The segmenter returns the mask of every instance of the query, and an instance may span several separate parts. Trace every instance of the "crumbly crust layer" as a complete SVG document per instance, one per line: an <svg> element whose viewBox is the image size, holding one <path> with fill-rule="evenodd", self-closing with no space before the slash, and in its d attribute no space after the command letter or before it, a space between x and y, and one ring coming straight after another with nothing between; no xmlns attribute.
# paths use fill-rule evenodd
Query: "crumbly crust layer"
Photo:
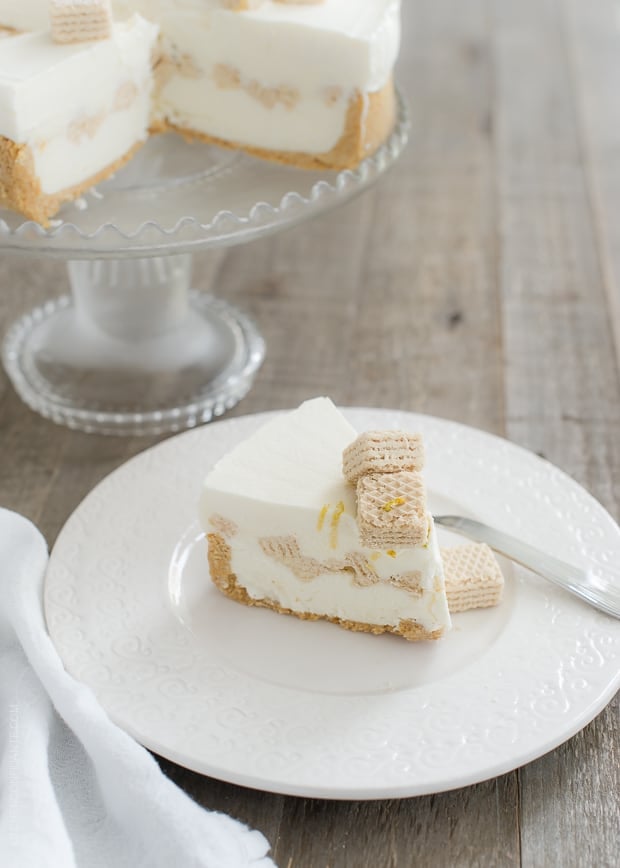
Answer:
<svg viewBox="0 0 620 868"><path fill-rule="evenodd" d="M337 144L328 152L321 154L273 150L249 146L241 142L230 141L172 124L165 120L157 121L152 128L152 132L176 132L189 140L199 140L229 149L242 150L253 156L279 163L306 169L332 169L339 170L356 167L363 159L371 155L388 137L394 126L396 114L396 104L394 82L391 78L382 89L373 93L359 94L351 100L347 113L344 132Z"/></svg>
<svg viewBox="0 0 620 868"><path fill-rule="evenodd" d="M250 596L232 571L231 564L231 548L222 535L215 533L208 534L208 560L212 581L226 596L235 601L247 605L267 608L282 614L293 615L303 620L327 620L351 631L378 634L387 632L401 636L409 641L435 640L442 636L444 630L429 631L415 621L409 620L401 620L398 626L372 624L335 618L331 616L300 612L280 606L276 601L265 599L255 599Z"/></svg>
<svg viewBox="0 0 620 868"><path fill-rule="evenodd" d="M121 157L81 183L53 194L46 194L41 189L39 180L35 172L31 148L27 145L18 144L0 135L0 205L22 213L27 218L46 226L63 203L74 200L91 187L111 176L130 160L144 142L138 142Z"/></svg>

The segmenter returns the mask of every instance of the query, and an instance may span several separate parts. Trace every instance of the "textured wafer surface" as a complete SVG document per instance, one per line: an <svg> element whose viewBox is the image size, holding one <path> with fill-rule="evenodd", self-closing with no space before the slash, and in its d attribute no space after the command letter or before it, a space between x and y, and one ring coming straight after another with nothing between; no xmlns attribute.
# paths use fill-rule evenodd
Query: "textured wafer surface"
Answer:
<svg viewBox="0 0 620 868"><path fill-rule="evenodd" d="M462 612L471 609L495 606L501 601L504 584L504 579L499 565L490 548L485 544L472 543L461 546L441 549L441 553L444 569L446 594L450 613Z"/></svg>
<svg viewBox="0 0 620 868"><path fill-rule="evenodd" d="M395 430L368 431L361 434L343 451L343 473L347 482L354 484L363 476L374 473L392 473L402 471L420 472L424 465L424 447L421 435Z"/></svg>
<svg viewBox="0 0 620 868"><path fill-rule="evenodd" d="M112 17L110 0L49 0L49 13L52 37L55 43L74 43L105 39L111 37L112 27Z"/></svg>
<svg viewBox="0 0 620 868"><path fill-rule="evenodd" d="M403 619L397 626L366 623L337 618L322 614L300 612L280 606L276 601L268 599L255 599L250 596L231 569L231 547L220 534L212 533L208 535L208 559L211 578L215 585L227 596L235 601L246 605L267 608L282 614L289 614L304 620L326 620L346 629L357 632L368 632L373 634L390 633L401 636L409 641L436 640L444 634L442 628L431 632L415 621Z"/></svg>
<svg viewBox="0 0 620 868"><path fill-rule="evenodd" d="M365 475L357 482L357 519L362 545L374 549L379 549L422 546L428 541L429 523L426 507L426 490L421 474L405 471L392 473L381 473Z"/></svg>

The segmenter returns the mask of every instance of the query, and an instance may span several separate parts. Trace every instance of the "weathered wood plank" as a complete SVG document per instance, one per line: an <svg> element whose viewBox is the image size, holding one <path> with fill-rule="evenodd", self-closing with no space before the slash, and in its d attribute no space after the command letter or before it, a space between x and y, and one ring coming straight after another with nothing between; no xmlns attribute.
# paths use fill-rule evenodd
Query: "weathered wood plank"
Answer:
<svg viewBox="0 0 620 868"><path fill-rule="evenodd" d="M507 435L565 468L617 514L620 502L620 390L606 290L592 214L591 190L584 159L564 27L562 3L527 0L518 4L497 3L494 21L496 56L496 119L501 279L505 357ZM587 729L567 744L520 770L522 866L612 866L617 858L617 839L606 833L620 813L617 765L608 746L618 741L618 700Z"/></svg>
<svg viewBox="0 0 620 868"><path fill-rule="evenodd" d="M614 336L617 359L620 365L620 109L617 96L620 77L620 35L618 27L618 6L611 0L594 0L586 4L568 0L565 21L567 44L571 66L585 171L604 284L606 289L611 328Z"/></svg>

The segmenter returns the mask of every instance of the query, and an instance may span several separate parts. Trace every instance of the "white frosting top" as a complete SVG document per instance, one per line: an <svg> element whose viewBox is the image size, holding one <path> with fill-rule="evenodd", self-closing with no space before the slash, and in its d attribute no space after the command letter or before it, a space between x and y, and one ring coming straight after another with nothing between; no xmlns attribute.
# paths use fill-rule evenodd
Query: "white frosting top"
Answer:
<svg viewBox="0 0 620 868"><path fill-rule="evenodd" d="M290 4L267 1L254 10L249 10L243 14L249 19L276 22L285 22L296 25L340 33L356 39L372 39L384 25L386 16L399 12L400 0L325 0L318 4ZM177 5L182 5L186 0L171 0Z"/></svg>
<svg viewBox="0 0 620 868"><path fill-rule="evenodd" d="M210 473L205 484L209 490L220 490L258 500L288 506L299 506L320 510L325 503L343 499L351 512L355 513L355 489L344 484L342 473L342 450L357 437L356 431L339 412L328 398L317 398L304 403L294 412L280 416L265 425L255 434L221 459Z"/></svg>
<svg viewBox="0 0 620 868"><path fill-rule="evenodd" d="M400 39L400 0L326 0L320 5L303 5L266 2L257 9L239 12L224 9L218 0L120 0L124 9L134 9L159 24L166 39L177 47L179 52L190 56L199 68L205 71L215 63L226 64L267 86L290 85L305 95L321 87L336 86L361 92L378 90L387 82L398 54Z"/></svg>
<svg viewBox="0 0 620 868"><path fill-rule="evenodd" d="M268 1L255 10L236 12L223 8L221 0L112 0L116 17L124 17L136 11L158 24L167 38L178 45L179 50L194 57L198 63L228 63L242 70L247 69L265 85L293 84L297 87L324 85L371 91L380 89L387 81L398 53L400 34L400 0L325 0L319 5L287 4ZM0 0L0 24L24 30L46 29L48 25L47 0ZM271 30L277 24L277 50L271 50L273 37ZM315 53L317 64L307 64L307 57ZM293 83L289 80L291 69L296 72ZM299 57L304 60L303 67L297 65ZM287 71L289 79L282 79Z"/></svg>

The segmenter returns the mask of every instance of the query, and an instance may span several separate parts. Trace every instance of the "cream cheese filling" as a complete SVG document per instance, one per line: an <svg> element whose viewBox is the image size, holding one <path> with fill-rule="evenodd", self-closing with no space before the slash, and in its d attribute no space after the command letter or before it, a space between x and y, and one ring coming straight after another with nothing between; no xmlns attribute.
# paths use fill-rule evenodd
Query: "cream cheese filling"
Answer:
<svg viewBox="0 0 620 868"><path fill-rule="evenodd" d="M278 97L278 89L266 89L256 82L253 90L240 87L222 89L211 76L189 77L175 75L163 87L157 98L157 113L175 126L206 135L254 147L280 151L299 151L317 154L326 153L336 146L344 132L348 107L343 98L331 104L326 96L300 98L292 91L281 91L282 97Z"/></svg>
<svg viewBox="0 0 620 868"><path fill-rule="evenodd" d="M388 576L368 585L358 585L351 571L324 571L305 581L294 574L289 567L266 554L257 538L241 533L238 538L227 541L231 547L231 569L251 597L255 599L268 599L296 612L313 614L372 624L397 627L402 620L413 620L429 631L449 627L450 621L444 594L436 585L443 586L443 573L435 542L431 542L430 556L425 556L418 550L401 551ZM406 576L412 573L422 573L420 588L409 588L390 582L390 577ZM391 558L382 552L380 557L384 562ZM358 550L363 557L374 554ZM340 560L333 556L324 562Z"/></svg>
<svg viewBox="0 0 620 868"><path fill-rule="evenodd" d="M46 140L41 140L31 147L34 169L44 194L52 194L77 186L85 179L92 177L105 167L111 165L128 153L134 145L146 139L148 132L150 109L149 89L145 89L133 99L131 106L121 110L112 110L73 121L61 134Z"/></svg>

